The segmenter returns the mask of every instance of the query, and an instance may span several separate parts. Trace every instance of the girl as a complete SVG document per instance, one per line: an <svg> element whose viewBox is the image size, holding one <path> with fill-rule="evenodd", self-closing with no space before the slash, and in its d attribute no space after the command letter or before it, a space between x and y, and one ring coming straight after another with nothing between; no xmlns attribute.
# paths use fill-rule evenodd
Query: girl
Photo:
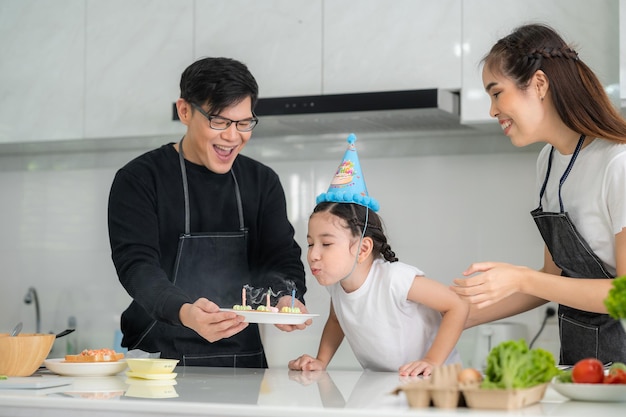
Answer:
<svg viewBox="0 0 626 417"><path fill-rule="evenodd" d="M387 241L378 215L366 206L352 203L324 202L317 204L309 220L307 259L312 273L321 285L326 286L331 296L330 313L323 332L316 359L306 354L288 363L291 370L324 370L337 350L345 335L356 357L364 369L376 371L398 371L402 376L430 375L433 367L446 363L460 362L460 357L454 348L462 331L468 312L468 305L444 285L429 279L417 268L399 262Z"/></svg>
<svg viewBox="0 0 626 417"><path fill-rule="evenodd" d="M524 267L492 262L474 263L462 274L468 276L481 271L476 277L455 280L453 290L472 304L467 327L527 311L550 301L559 303L559 333L561 341L560 364L571 365L586 357L596 357L604 362L626 362L626 334L618 321L608 316L604 302L614 277L626 273L626 122L614 108L597 77L553 29L543 25L532 24L521 27L495 44L484 60L483 81L486 91L491 97L490 115L497 119L504 132L515 146L524 146L538 142L547 142L537 161L537 208L531 212L545 243L544 267L538 271Z"/></svg>

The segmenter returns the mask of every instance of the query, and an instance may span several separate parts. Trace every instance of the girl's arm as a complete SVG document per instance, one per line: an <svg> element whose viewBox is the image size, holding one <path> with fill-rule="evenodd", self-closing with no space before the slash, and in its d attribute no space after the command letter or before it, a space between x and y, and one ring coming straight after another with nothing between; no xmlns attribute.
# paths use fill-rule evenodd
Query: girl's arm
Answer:
<svg viewBox="0 0 626 417"><path fill-rule="evenodd" d="M344 337L344 333L340 326L335 313L333 305L331 300L329 316L325 325L318 350L317 358L314 358L309 355L305 354L296 359L289 362L288 367L292 370L312 371L319 370L325 370L334 355L338 349Z"/></svg>
<svg viewBox="0 0 626 417"><path fill-rule="evenodd" d="M317 360L321 361L324 365L324 368L326 368L339 347L344 338L344 334L339 323L333 307L332 300L330 306L330 311L328 319L324 328L317 355Z"/></svg>
<svg viewBox="0 0 626 417"><path fill-rule="evenodd" d="M425 305L442 313L442 321L432 345L424 357L417 361L404 365L400 370L401 375L417 375L422 374L426 376L430 375L433 367L443 364L454 348L464 328L470 306L443 284L422 276L416 276L407 296L408 300Z"/></svg>

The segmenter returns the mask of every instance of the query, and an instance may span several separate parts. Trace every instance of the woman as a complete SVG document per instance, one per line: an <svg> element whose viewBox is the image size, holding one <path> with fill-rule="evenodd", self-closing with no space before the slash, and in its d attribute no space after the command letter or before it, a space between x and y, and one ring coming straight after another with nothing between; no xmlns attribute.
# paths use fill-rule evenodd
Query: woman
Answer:
<svg viewBox="0 0 626 417"><path fill-rule="evenodd" d="M605 362L626 361L626 334L618 322L608 316L604 303L614 277L626 273L626 122L614 108L598 79L590 69L553 29L542 25L532 24L520 27L496 43L483 61L483 84L491 99L490 115L495 118L515 146L524 146L538 142L548 143L540 153L537 163L537 185L538 207L531 212L545 243L544 267L538 271L524 267L494 262L474 263L462 274L466 276L481 273L470 278L454 280L453 290L472 304L467 327L517 314L551 301L559 303L560 364L570 365L585 357L596 357Z"/></svg>

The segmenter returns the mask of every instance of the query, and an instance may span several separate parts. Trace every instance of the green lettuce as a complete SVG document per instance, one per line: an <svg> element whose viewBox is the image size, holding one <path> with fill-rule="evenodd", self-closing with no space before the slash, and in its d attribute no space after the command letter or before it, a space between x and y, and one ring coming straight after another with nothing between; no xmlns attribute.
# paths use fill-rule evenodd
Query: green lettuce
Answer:
<svg viewBox="0 0 626 417"><path fill-rule="evenodd" d="M517 341L511 340L503 342L493 348L489 353L486 360L487 364L485 371L485 377L481 385L482 388L493 389L503 389L526 388L548 382L560 373L553 356L550 352L540 348L529 349L524 338Z"/></svg>
<svg viewBox="0 0 626 417"><path fill-rule="evenodd" d="M612 287L609 291L607 298L603 301L610 316L616 319L626 318L626 276L622 276L614 279L612 283Z"/></svg>

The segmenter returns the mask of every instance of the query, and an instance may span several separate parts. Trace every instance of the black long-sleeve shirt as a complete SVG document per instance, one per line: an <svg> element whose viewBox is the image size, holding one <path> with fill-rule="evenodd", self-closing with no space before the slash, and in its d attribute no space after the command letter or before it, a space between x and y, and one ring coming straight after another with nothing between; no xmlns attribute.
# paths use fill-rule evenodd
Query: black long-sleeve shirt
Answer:
<svg viewBox="0 0 626 417"><path fill-rule="evenodd" d="M182 179L178 153L170 143L134 159L117 172L110 191L108 213L109 234L113 261L121 283L136 303L143 308L149 318L180 326L179 311L184 303L196 301L197 296L186 294L171 283L179 238L184 232L185 213ZM291 294L290 282L295 285L297 297L302 301L306 291L304 270L301 260L301 250L294 238L294 230L287 217L284 192L278 176L273 170L257 161L240 154L232 166L241 194L245 226L248 230L248 261L253 287L271 287L273 292L282 291L282 296ZM200 165L185 161L189 187L191 233L230 231L240 230L233 178L230 173L217 174ZM128 316L131 312L130 308L124 313ZM135 317L141 322L147 318ZM139 323L136 331L141 331Z"/></svg>

